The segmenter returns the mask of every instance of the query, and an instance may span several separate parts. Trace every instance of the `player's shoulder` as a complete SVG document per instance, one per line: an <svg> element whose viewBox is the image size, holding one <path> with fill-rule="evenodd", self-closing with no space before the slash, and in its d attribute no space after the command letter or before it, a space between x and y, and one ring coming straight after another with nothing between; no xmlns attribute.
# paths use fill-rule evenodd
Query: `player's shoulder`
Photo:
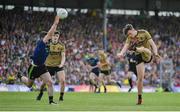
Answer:
<svg viewBox="0 0 180 112"><path fill-rule="evenodd" d="M103 57L107 57L107 53L105 52L103 52L102 55Z"/></svg>
<svg viewBox="0 0 180 112"><path fill-rule="evenodd" d="M148 33L148 31L144 29L140 29L139 28L138 33Z"/></svg>
<svg viewBox="0 0 180 112"><path fill-rule="evenodd" d="M58 42L57 45L57 47L61 49L61 51L65 51L65 49L66 49L64 44L62 42Z"/></svg>
<svg viewBox="0 0 180 112"><path fill-rule="evenodd" d="M37 41L37 45L39 46L46 45L46 43L42 40L41 39Z"/></svg>
<svg viewBox="0 0 180 112"><path fill-rule="evenodd" d="M65 44L61 42L58 42L57 45L60 46L65 47Z"/></svg>
<svg viewBox="0 0 180 112"><path fill-rule="evenodd" d="M46 43L41 39L40 39L35 42L39 43Z"/></svg>

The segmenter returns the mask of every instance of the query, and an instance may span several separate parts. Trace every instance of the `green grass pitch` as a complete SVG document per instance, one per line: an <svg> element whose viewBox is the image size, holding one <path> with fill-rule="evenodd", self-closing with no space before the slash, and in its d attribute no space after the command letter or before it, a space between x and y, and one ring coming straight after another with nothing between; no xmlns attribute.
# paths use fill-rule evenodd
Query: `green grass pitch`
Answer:
<svg viewBox="0 0 180 112"><path fill-rule="evenodd" d="M36 101L36 95L39 93L35 92L0 92L0 111L10 111L14 110L19 111L37 111L35 110L44 111L54 111L52 110L61 111L77 111L75 110L82 111L138 111L136 110L145 111L150 111L148 110L157 111L180 111L180 94L178 93L145 93L143 94L144 102L143 100L143 105L135 105L136 101L136 98L137 94L135 93L105 93L107 94L102 93L98 94L92 93L67 93L66 92L65 97L63 102L58 102L59 95L59 93L55 93L54 99L59 103L57 104L59 105L49 105L48 102L47 93L46 91L41 101Z"/></svg>

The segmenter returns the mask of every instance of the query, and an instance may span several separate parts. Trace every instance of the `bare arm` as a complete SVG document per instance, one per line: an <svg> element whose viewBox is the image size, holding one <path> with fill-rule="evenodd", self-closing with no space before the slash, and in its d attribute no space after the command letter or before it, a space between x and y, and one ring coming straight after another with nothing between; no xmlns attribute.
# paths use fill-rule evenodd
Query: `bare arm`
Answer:
<svg viewBox="0 0 180 112"><path fill-rule="evenodd" d="M127 50L129 46L128 42L127 44L126 42L124 46L123 47L123 48L119 54L118 52L118 57L123 57L124 54Z"/></svg>
<svg viewBox="0 0 180 112"><path fill-rule="evenodd" d="M46 36L45 34L45 38L44 36L43 40L45 43L49 41L48 40L52 38L52 36L56 30L57 26L59 22L60 17L58 16L56 16L53 24L47 34Z"/></svg>
<svg viewBox="0 0 180 112"><path fill-rule="evenodd" d="M60 63L59 67L63 67L65 63L66 58L65 57L65 52L62 52L61 57L62 55L61 65Z"/></svg>
<svg viewBox="0 0 180 112"><path fill-rule="evenodd" d="M157 47L152 39L149 39L148 41L150 44L152 48L154 55L158 55L157 48Z"/></svg>
<svg viewBox="0 0 180 112"><path fill-rule="evenodd" d="M162 58L158 53L157 48L157 47L152 39L151 39L147 41L150 43L150 44L153 50L154 56L155 54L155 58L157 62L158 64L159 62Z"/></svg>

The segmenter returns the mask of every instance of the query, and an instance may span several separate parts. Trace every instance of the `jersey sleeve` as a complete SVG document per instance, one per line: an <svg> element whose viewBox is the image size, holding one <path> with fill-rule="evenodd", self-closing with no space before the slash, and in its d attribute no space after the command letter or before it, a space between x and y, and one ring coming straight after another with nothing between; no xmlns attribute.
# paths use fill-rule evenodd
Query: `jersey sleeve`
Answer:
<svg viewBox="0 0 180 112"><path fill-rule="evenodd" d="M147 31L145 31L146 38L147 40L152 39L152 38L149 32Z"/></svg>
<svg viewBox="0 0 180 112"><path fill-rule="evenodd" d="M130 44L130 38L128 36L125 43L127 44Z"/></svg>
<svg viewBox="0 0 180 112"><path fill-rule="evenodd" d="M64 52L65 52L65 45L62 45L62 47L61 51Z"/></svg>

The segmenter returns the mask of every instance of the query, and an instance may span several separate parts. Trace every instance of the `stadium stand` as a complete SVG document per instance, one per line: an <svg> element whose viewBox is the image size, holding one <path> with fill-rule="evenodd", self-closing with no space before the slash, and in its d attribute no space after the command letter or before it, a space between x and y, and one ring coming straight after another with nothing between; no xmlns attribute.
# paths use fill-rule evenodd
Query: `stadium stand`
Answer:
<svg viewBox="0 0 180 112"><path fill-rule="evenodd" d="M41 38L40 31L47 31L53 20L52 19L54 14L50 12L35 12L27 11L23 12L15 11L14 10L10 11L4 10L6 11L0 11L0 53L0 83L9 83L9 78L16 76L17 71L21 71L25 74L27 74L28 63L36 42L36 40ZM176 86L180 86L180 44L180 21L179 17L172 16L162 17L157 18L153 17L114 15L108 15L108 46L109 58L113 64L113 75L115 80L119 80L123 82L127 79L124 78L125 74L124 70L127 63L124 59L119 61L116 57L117 52L122 48L123 42L125 39L122 33L122 28L126 23L130 23L134 25L137 29L145 29L149 31L158 46L160 54L164 60L172 59L174 72L173 77L173 84ZM94 15L89 13L85 14L78 13L76 14L71 14L67 19L62 21L59 29L61 32L61 40L66 46L67 61L66 62L66 70L67 74L66 76L67 84L71 85L75 85L88 84L88 73L84 68L82 63L85 56L97 49L102 48L102 39L103 35L102 28L102 19L101 14L96 14ZM146 73L144 83L145 85L149 85L157 87L160 82L160 74L159 76L160 69L159 65L153 61L146 66ZM19 83L19 81L15 77L15 83Z"/></svg>

